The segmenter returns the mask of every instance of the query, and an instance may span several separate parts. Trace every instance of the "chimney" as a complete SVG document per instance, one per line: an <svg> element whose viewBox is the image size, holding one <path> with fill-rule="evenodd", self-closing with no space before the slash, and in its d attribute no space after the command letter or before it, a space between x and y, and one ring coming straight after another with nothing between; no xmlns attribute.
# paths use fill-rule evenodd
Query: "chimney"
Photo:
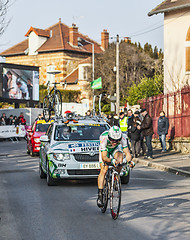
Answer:
<svg viewBox="0 0 190 240"><path fill-rule="evenodd" d="M101 31L101 46L104 50L108 48L109 42L109 32L108 34L107 29L104 29L102 33Z"/></svg>
<svg viewBox="0 0 190 240"><path fill-rule="evenodd" d="M131 43L131 38L129 37L124 37L124 42L129 43Z"/></svg>
<svg viewBox="0 0 190 240"><path fill-rule="evenodd" d="M69 41L72 46L78 46L78 27L76 27L76 23L75 25L73 22L72 27L69 28Z"/></svg>

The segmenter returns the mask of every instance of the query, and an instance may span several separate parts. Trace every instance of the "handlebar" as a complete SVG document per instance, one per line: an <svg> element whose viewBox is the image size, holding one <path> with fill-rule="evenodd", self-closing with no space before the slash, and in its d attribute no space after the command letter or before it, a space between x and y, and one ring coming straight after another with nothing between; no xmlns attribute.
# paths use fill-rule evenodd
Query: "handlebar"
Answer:
<svg viewBox="0 0 190 240"><path fill-rule="evenodd" d="M135 165L136 164L132 161L128 161L130 162L126 162L120 163L115 166L110 162L104 162L106 166L107 165L108 166L119 167L127 165L133 164L134 167Z"/></svg>

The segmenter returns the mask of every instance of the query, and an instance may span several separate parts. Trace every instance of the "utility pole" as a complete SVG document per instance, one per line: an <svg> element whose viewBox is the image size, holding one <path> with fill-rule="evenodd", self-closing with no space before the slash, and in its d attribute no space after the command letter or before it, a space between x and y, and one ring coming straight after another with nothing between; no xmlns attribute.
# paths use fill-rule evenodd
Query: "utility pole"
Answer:
<svg viewBox="0 0 190 240"><path fill-rule="evenodd" d="M119 117L120 105L120 91L119 86L120 88L119 83L119 35L117 35L116 50L116 113Z"/></svg>

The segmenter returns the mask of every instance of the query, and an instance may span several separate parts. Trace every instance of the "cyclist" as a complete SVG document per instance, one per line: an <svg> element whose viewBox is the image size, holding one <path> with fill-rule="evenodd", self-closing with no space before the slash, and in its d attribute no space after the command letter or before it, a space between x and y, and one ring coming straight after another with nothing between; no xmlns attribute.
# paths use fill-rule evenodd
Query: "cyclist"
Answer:
<svg viewBox="0 0 190 240"><path fill-rule="evenodd" d="M128 139L126 134L122 133L122 132L119 127L115 126L113 126L107 131L103 132L100 136L100 152L99 156L100 168L101 168L100 173L98 177L98 194L97 203L98 207L103 207L103 195L104 181L106 173L108 169L108 166L103 163L108 162L112 162L113 166L123 162L123 152L125 153L127 161L131 161L132 158L128 147ZM120 172L122 167L118 167L118 172ZM133 167L133 163L131 163L130 167Z"/></svg>

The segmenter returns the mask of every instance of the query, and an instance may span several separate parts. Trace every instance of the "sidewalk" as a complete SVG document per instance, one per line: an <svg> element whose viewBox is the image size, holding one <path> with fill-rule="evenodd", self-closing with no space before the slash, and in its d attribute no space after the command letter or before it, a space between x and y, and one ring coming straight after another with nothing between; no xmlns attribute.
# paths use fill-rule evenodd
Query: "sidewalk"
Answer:
<svg viewBox="0 0 190 240"><path fill-rule="evenodd" d="M163 171L172 172L172 173L181 175L185 176L190 177L190 155L185 155L178 152L173 151L169 151L165 153L162 153L161 150L155 149L153 151L153 158L155 159L144 159L144 157L135 158L132 160L138 164L158 169Z"/></svg>

